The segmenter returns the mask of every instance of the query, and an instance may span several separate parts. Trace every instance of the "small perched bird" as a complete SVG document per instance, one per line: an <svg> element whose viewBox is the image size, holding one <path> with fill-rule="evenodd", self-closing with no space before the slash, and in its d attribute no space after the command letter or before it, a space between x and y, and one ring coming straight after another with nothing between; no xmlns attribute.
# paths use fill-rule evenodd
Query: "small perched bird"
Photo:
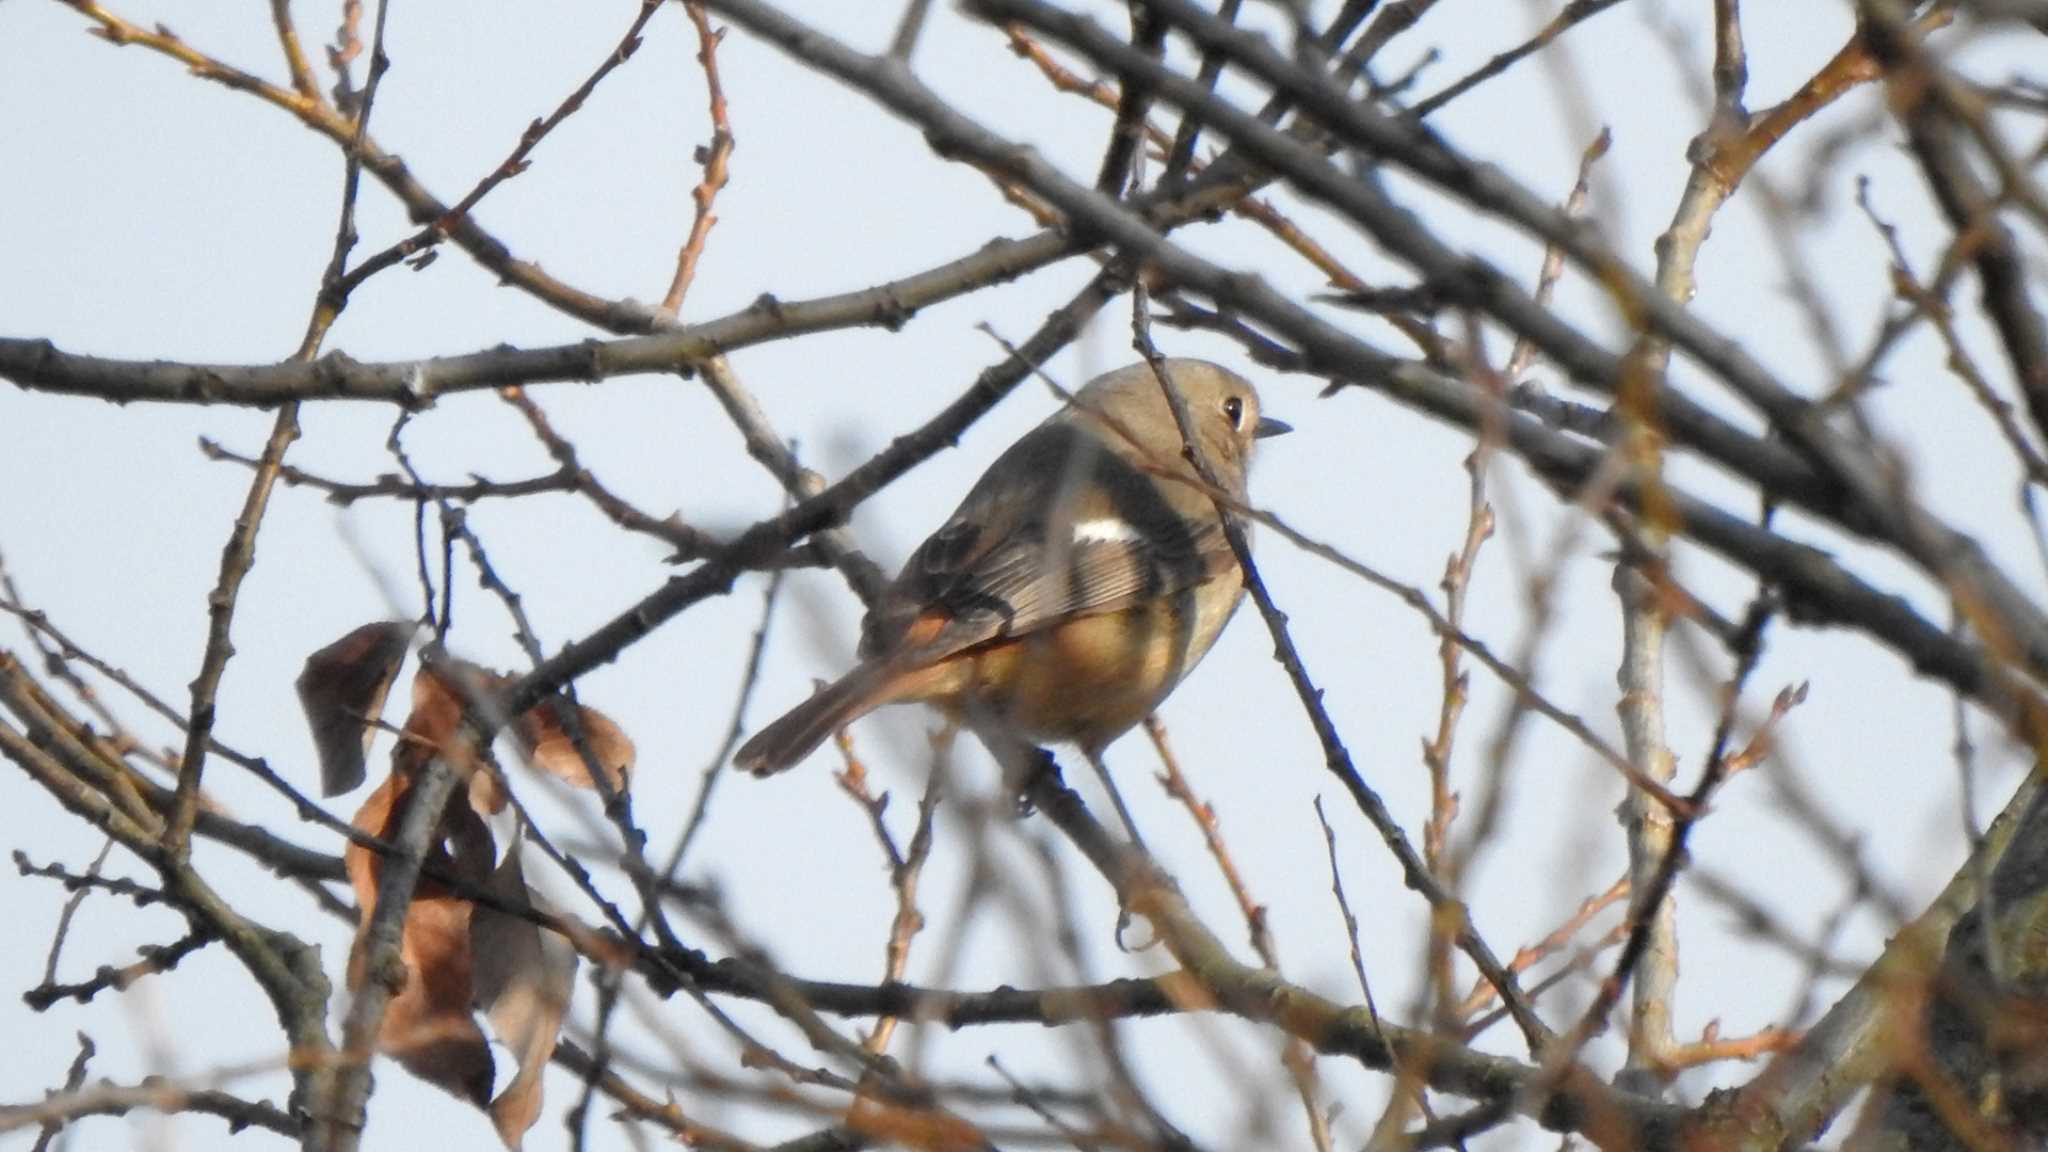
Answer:
<svg viewBox="0 0 2048 1152"><path fill-rule="evenodd" d="M845 724L885 704L922 701L1009 725L1014 734L1037 742L1073 742L1091 757L1152 712L1205 654L1243 598L1243 579L1214 502L1186 455L1186 444L1152 365L1142 362L1100 376L996 459L945 524L916 550L865 620L858 666L754 735L735 755L737 766L763 777L790 768ZM1222 367L1194 359L1165 360L1204 459L1229 497L1243 504L1254 441L1291 430L1262 413L1252 384Z"/></svg>

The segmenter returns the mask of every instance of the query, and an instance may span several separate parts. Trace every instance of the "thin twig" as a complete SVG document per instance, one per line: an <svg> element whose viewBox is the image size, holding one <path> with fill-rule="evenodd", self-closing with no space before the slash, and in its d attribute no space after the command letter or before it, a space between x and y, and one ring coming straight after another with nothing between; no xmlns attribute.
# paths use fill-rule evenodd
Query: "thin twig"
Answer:
<svg viewBox="0 0 2048 1152"><path fill-rule="evenodd" d="M100 879L101 871L115 843L109 837L90 863L83 878L88 882L72 885L72 895L66 900L52 934L51 943L44 969L43 986L54 985L59 960L74 917L93 887L91 881ZM29 871L28 859L17 850L15 856L18 868L26 875Z"/></svg>
<svg viewBox="0 0 2048 1152"><path fill-rule="evenodd" d="M908 0L890 47L890 55L908 63L920 38L929 13L932 0Z"/></svg>
<svg viewBox="0 0 2048 1152"><path fill-rule="evenodd" d="M96 1045L85 1032L78 1032L79 1050L67 1072L62 1092L68 1094L77 1092L83 1084L89 1062L96 1053ZM64 1118L52 1117L44 1125L31 1152L48 1152L52 1142L66 1124Z"/></svg>
<svg viewBox="0 0 2048 1152"><path fill-rule="evenodd" d="M141 959L120 967L102 966L87 980L71 983L61 983L48 979L23 994L23 1000L33 1010L42 1012L64 998L85 1004L104 990L123 991L142 978L171 971L187 956L213 942L217 938L210 928L200 925L169 945L146 945L138 949Z"/></svg>
<svg viewBox="0 0 2048 1152"><path fill-rule="evenodd" d="M57 1095L39 1104L0 1106L0 1133L34 1125L59 1126L90 1116L121 1116L141 1107L169 1114L190 1113L214 1115L226 1121L232 1133L248 1127L263 1128L292 1138L302 1135L299 1119L267 1102L247 1100L217 1089L184 1087L166 1078L151 1078L134 1085L106 1084Z"/></svg>
<svg viewBox="0 0 2048 1152"><path fill-rule="evenodd" d="M1358 772L1326 706L1323 695L1310 678L1289 633L1285 614L1275 605L1251 557L1248 539L1231 510L1219 502L1218 511L1248 592L1263 617L1275 646L1275 659L1286 672L1324 752L1326 766L1340 781L1400 863L1406 883L1427 898L1434 913L1454 924L1453 935L1459 947L1498 989L1533 1052L1541 1053L1554 1037L1519 991L1514 975L1503 967L1471 923L1467 910L1433 877L1381 799ZM1161 356L1151 340L1145 296L1141 287L1134 292L1134 346L1153 367L1198 475L1211 491L1223 490L1192 432L1192 418L1163 368Z"/></svg>
<svg viewBox="0 0 2048 1152"><path fill-rule="evenodd" d="M1184 113L1169 150L1161 179L1162 185L1171 186L1181 180L1190 170L1201 128L1199 116ZM1220 53L1204 53L1196 81L1213 91L1227 61ZM1243 0L1222 0L1218 8L1218 17L1227 23L1237 20Z"/></svg>
<svg viewBox="0 0 2048 1152"><path fill-rule="evenodd" d="M329 502L343 508L364 500L385 499L474 503L490 499L506 499L552 492L576 492L578 478L564 469L520 480L498 481L475 475L466 483L417 483L389 472L369 481L347 481L319 475L286 463L279 470L278 480L288 487L304 487L322 493ZM198 439L199 450L210 460L231 463L254 469L262 464L260 457L243 455L207 437Z"/></svg>
<svg viewBox="0 0 2048 1152"><path fill-rule="evenodd" d="M1272 936L1266 907L1252 896L1223 837L1215 808L1195 795L1170 747L1164 723L1155 715L1146 717L1144 727L1160 758L1163 771L1159 779L1168 794L1183 806L1199 829L1209 851L1244 917L1252 946L1266 968L1278 975L1281 971L1276 944ZM1331 1152L1331 1139L1328 1118L1321 1104L1321 1090L1312 1049L1299 1039L1289 1039L1281 1057L1303 1106L1311 1140L1319 1152Z"/></svg>
<svg viewBox="0 0 2048 1152"><path fill-rule="evenodd" d="M671 320L678 315L701 258L710 229L717 222L712 210L718 195L729 180L729 161L735 145L724 92L719 75L716 52L725 32L713 29L702 2L686 0L683 8L698 34L699 46L697 57L705 78L712 133L710 143L698 152L704 175L693 191L694 215L689 234L679 254L674 277L660 307L658 315Z"/></svg>
<svg viewBox="0 0 2048 1152"><path fill-rule="evenodd" d="M684 523L676 513L659 519L629 503L597 479L582 463L573 443L556 431L544 411L522 388L510 387L499 390L499 396L521 414L560 469L556 475L567 478L569 488L581 494L618 527L668 542L682 556L698 556L715 549L718 545L704 533ZM443 498L438 492L429 492L429 498Z"/></svg>
<svg viewBox="0 0 2048 1152"><path fill-rule="evenodd" d="M310 99L321 99L319 88L290 11L290 0L270 0L272 18L294 90Z"/></svg>
<svg viewBox="0 0 2048 1152"><path fill-rule="evenodd" d="M1745 618L1735 673L1725 691L1724 704L1706 764L1684 810L1672 815L1670 843L1647 878L1633 885L1629 934L1609 976L1602 981L1593 1000L1564 1041L1561 1050L1576 1051L1606 1025L1606 1018L1654 941L1653 918L1648 911L1662 906L1684 861L1686 840L1706 809L1706 803L1728 776L1730 742L1740 695L1761 656L1763 635L1773 616L1775 607L1766 596L1754 600Z"/></svg>
<svg viewBox="0 0 2048 1152"><path fill-rule="evenodd" d="M526 171L532 151L563 122L580 110L600 82L634 55L642 42L641 32L660 6L660 0L642 0L641 7L616 47L599 64L594 71L546 117L529 123L510 153L452 206L443 206L422 195L413 196L414 219L428 218L428 225L364 260L343 282L346 290L401 261L410 260L422 268L436 244L451 237L473 254L488 253L487 265L503 261L509 266L500 273L513 282L539 287L546 285L536 267L515 270L504 246L489 238L472 220L473 209L501 183ZM581 296L563 287L560 297L566 302Z"/></svg>
<svg viewBox="0 0 2048 1152"><path fill-rule="evenodd" d="M941 798L945 773L935 771L928 776L926 787L918 806L916 822L909 843L900 850L883 817L890 795L870 792L864 763L855 755L845 733L835 734L847 767L834 776L841 788L867 815L887 861L897 902L886 946L883 982L899 982L906 976L911 943L925 922L917 906L918 882L933 845L933 818ZM900 1018L893 1015L880 1016L862 1046L878 1055L886 1051Z"/></svg>
<svg viewBox="0 0 2048 1152"><path fill-rule="evenodd" d="M1359 924L1342 885L1335 833L1327 818L1320 794L1314 798L1313 807L1324 836L1332 891L1345 932L1351 966L1360 990L1368 1021L1375 1032L1384 1036L1383 1024L1372 993L1359 942ZM1402 1062L1389 1044L1390 1064L1396 1074L1386 1118L1393 1121L1411 1099L1419 1108L1428 1108L1421 1094L1425 1082L1403 1067Z"/></svg>
<svg viewBox="0 0 2048 1152"><path fill-rule="evenodd" d="M1503 73L1517 63L1542 49L1568 30L1614 5L1617 0L1572 0L1530 38L1491 58L1472 72L1433 95L1417 102L1409 112L1418 118L1427 116L1468 92Z"/></svg>
<svg viewBox="0 0 2048 1152"><path fill-rule="evenodd" d="M730 716L723 735L701 777L698 793L675 846L660 873L663 881L674 877L708 816L711 797L746 729L746 714L759 681L770 628L783 586L782 571L778 569L771 577L763 595L760 621L753 634Z"/></svg>
<svg viewBox="0 0 2048 1152"><path fill-rule="evenodd" d="M1510 962L1510 968L1520 974L1567 947L1596 915L1627 897L1630 879L1625 875L1601 893L1587 897L1571 915L1555 929L1534 944L1519 948ZM1452 1009L1452 1015L1467 1020L1496 999L1496 992L1483 980L1476 980L1465 998Z"/></svg>
<svg viewBox="0 0 2048 1152"><path fill-rule="evenodd" d="M188 850L215 713L215 696L232 651L230 632L241 584L254 564L256 539L286 451L299 435L297 403L281 404L242 508L223 551L218 580L208 599L208 632L199 672L191 685L190 725L179 767L176 804L165 830L164 851L175 858L182 858ZM383 43L389 0L380 0L372 43L369 76L354 111L346 156L341 202L333 247L299 346L291 359L310 363L359 280L346 274L347 259L357 240L355 212L363 166L365 131L379 85L388 65Z"/></svg>
<svg viewBox="0 0 2048 1152"><path fill-rule="evenodd" d="M185 855L200 802L202 777L216 713L216 695L228 662L235 651L229 637L240 590L255 561L256 539L287 448L298 436L296 403L280 407L241 509L222 552L218 579L207 600L208 629L199 671L191 684L191 703L184 747L180 757L175 808L165 831L164 851L175 858ZM302 345L301 354L309 353L314 345Z"/></svg>

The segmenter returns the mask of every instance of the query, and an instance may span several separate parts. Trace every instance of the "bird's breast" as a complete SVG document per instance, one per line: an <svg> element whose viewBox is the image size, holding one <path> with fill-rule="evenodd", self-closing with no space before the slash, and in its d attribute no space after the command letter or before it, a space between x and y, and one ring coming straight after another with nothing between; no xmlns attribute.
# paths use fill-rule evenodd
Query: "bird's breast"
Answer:
<svg viewBox="0 0 2048 1152"><path fill-rule="evenodd" d="M1031 635L987 646L974 654L973 691L980 701L1016 726L1021 734L1041 742L1072 742L1092 750L1100 748L1147 717L1209 649L1242 596L1242 584L1234 575L1205 582L1178 594L1156 598L1120 611L1080 616Z"/></svg>

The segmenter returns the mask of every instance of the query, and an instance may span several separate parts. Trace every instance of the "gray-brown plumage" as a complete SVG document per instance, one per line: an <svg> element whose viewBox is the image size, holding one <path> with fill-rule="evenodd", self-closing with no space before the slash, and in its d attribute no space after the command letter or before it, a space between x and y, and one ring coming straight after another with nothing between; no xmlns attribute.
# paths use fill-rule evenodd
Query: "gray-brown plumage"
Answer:
<svg viewBox="0 0 2048 1152"><path fill-rule="evenodd" d="M1242 578L1212 500L1185 454L1185 444L1152 366L1141 362L1099 377L995 460L946 523L917 549L864 622L860 665L749 739L734 759L738 766L762 776L793 766L844 724L884 704L927 700L958 711L970 702L1032 741L1077 743L1091 756L1147 716L1209 649L1243 596ZM1203 454L1229 496L1242 504L1254 439L1288 429L1263 416L1251 383L1212 363L1176 358L1164 363L1181 396Z"/></svg>

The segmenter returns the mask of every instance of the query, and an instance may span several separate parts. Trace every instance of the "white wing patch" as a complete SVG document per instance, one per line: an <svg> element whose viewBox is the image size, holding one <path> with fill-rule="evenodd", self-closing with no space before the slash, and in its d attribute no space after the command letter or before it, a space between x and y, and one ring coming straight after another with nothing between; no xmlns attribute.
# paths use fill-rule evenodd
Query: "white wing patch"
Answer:
<svg viewBox="0 0 2048 1152"><path fill-rule="evenodd" d="M1075 543L1103 543L1136 542L1141 538L1137 529L1125 520L1114 518L1105 518L1076 522L1073 526L1073 539Z"/></svg>

